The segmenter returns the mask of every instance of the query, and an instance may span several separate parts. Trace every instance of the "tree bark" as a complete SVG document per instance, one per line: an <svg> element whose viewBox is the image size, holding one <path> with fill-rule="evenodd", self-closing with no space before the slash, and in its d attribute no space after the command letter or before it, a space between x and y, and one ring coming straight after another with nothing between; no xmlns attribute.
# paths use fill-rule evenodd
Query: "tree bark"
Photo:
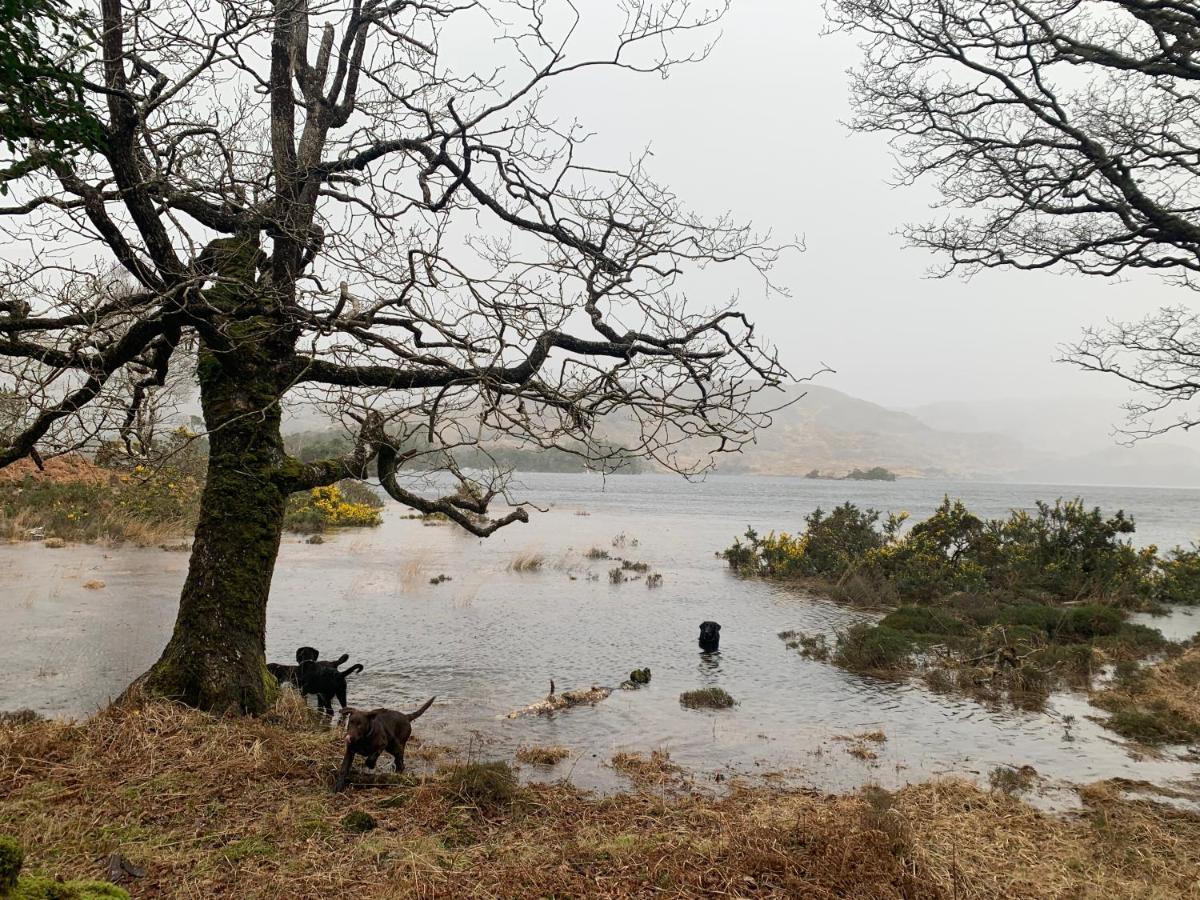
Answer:
<svg viewBox="0 0 1200 900"><path fill-rule="evenodd" d="M207 474L189 567L172 636L158 662L138 681L144 691L213 712L259 713L272 703L276 684L265 668L265 630L268 595L280 543L289 484L281 475L286 459L280 428L279 358L290 356L289 338L253 285L257 250L254 244L230 242L231 252L220 267L223 281L205 293L209 306L220 315L220 327L202 336L198 367L202 407L210 442Z"/></svg>

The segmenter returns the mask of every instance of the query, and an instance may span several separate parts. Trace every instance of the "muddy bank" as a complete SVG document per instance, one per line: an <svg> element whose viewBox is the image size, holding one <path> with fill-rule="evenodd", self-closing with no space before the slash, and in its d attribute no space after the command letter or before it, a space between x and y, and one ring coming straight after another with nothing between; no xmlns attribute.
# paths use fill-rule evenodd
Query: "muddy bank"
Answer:
<svg viewBox="0 0 1200 900"><path fill-rule="evenodd" d="M719 797L697 789L686 777L640 783L627 793L601 799L562 783L503 788L464 771L466 748L415 747L408 777L333 795L328 788L342 748L336 735L308 728L293 708L270 720L217 720L167 705L108 712L85 724L30 723L0 727L0 829L25 845L28 871L77 878L102 877L101 861L117 853L143 874L126 885L135 896L354 897L694 896L1011 898L1088 897L1175 898L1200 896L1200 819L1118 782L1080 788L1081 814L1061 817L1043 814L1010 795L952 780L920 784L892 793L874 787L845 796L733 786Z"/></svg>

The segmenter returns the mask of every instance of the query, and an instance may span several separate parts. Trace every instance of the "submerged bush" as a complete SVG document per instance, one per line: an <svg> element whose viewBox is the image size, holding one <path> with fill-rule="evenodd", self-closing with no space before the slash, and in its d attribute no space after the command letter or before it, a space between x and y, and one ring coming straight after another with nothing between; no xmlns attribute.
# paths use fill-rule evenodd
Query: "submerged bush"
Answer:
<svg viewBox="0 0 1200 900"><path fill-rule="evenodd" d="M905 668L910 659L913 648L913 641L911 637L888 626L859 623L839 634L833 659L836 664L850 670L869 673L889 673Z"/></svg>
<svg viewBox="0 0 1200 900"><path fill-rule="evenodd" d="M730 694L721 687L709 687L681 693L679 698L680 704L688 708L704 708L721 709L730 708L737 703Z"/></svg>

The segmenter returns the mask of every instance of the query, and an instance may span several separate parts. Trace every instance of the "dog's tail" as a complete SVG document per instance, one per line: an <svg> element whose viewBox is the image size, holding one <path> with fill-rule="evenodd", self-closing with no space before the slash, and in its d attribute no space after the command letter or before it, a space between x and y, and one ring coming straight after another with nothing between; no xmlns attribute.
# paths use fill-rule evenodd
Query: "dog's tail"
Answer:
<svg viewBox="0 0 1200 900"><path fill-rule="evenodd" d="M355 664L346 670L339 672L340 675L347 676L363 671L364 667L362 664Z"/></svg>
<svg viewBox="0 0 1200 900"><path fill-rule="evenodd" d="M332 662L332 666L336 668L345 663L349 658L349 654L342 654L338 659Z"/></svg>
<svg viewBox="0 0 1200 900"><path fill-rule="evenodd" d="M432 697L416 711L408 715L408 719L411 721L421 716L424 712L428 710L433 703L436 697Z"/></svg>

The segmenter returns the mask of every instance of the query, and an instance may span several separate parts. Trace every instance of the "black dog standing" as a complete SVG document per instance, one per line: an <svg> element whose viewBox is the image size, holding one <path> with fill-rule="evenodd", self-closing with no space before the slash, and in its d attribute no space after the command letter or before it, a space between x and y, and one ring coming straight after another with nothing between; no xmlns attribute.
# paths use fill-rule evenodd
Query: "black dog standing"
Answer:
<svg viewBox="0 0 1200 900"><path fill-rule="evenodd" d="M702 651L706 653L711 653L719 650L720 636L721 625L713 621L706 621L701 623L700 628L699 645Z"/></svg>

